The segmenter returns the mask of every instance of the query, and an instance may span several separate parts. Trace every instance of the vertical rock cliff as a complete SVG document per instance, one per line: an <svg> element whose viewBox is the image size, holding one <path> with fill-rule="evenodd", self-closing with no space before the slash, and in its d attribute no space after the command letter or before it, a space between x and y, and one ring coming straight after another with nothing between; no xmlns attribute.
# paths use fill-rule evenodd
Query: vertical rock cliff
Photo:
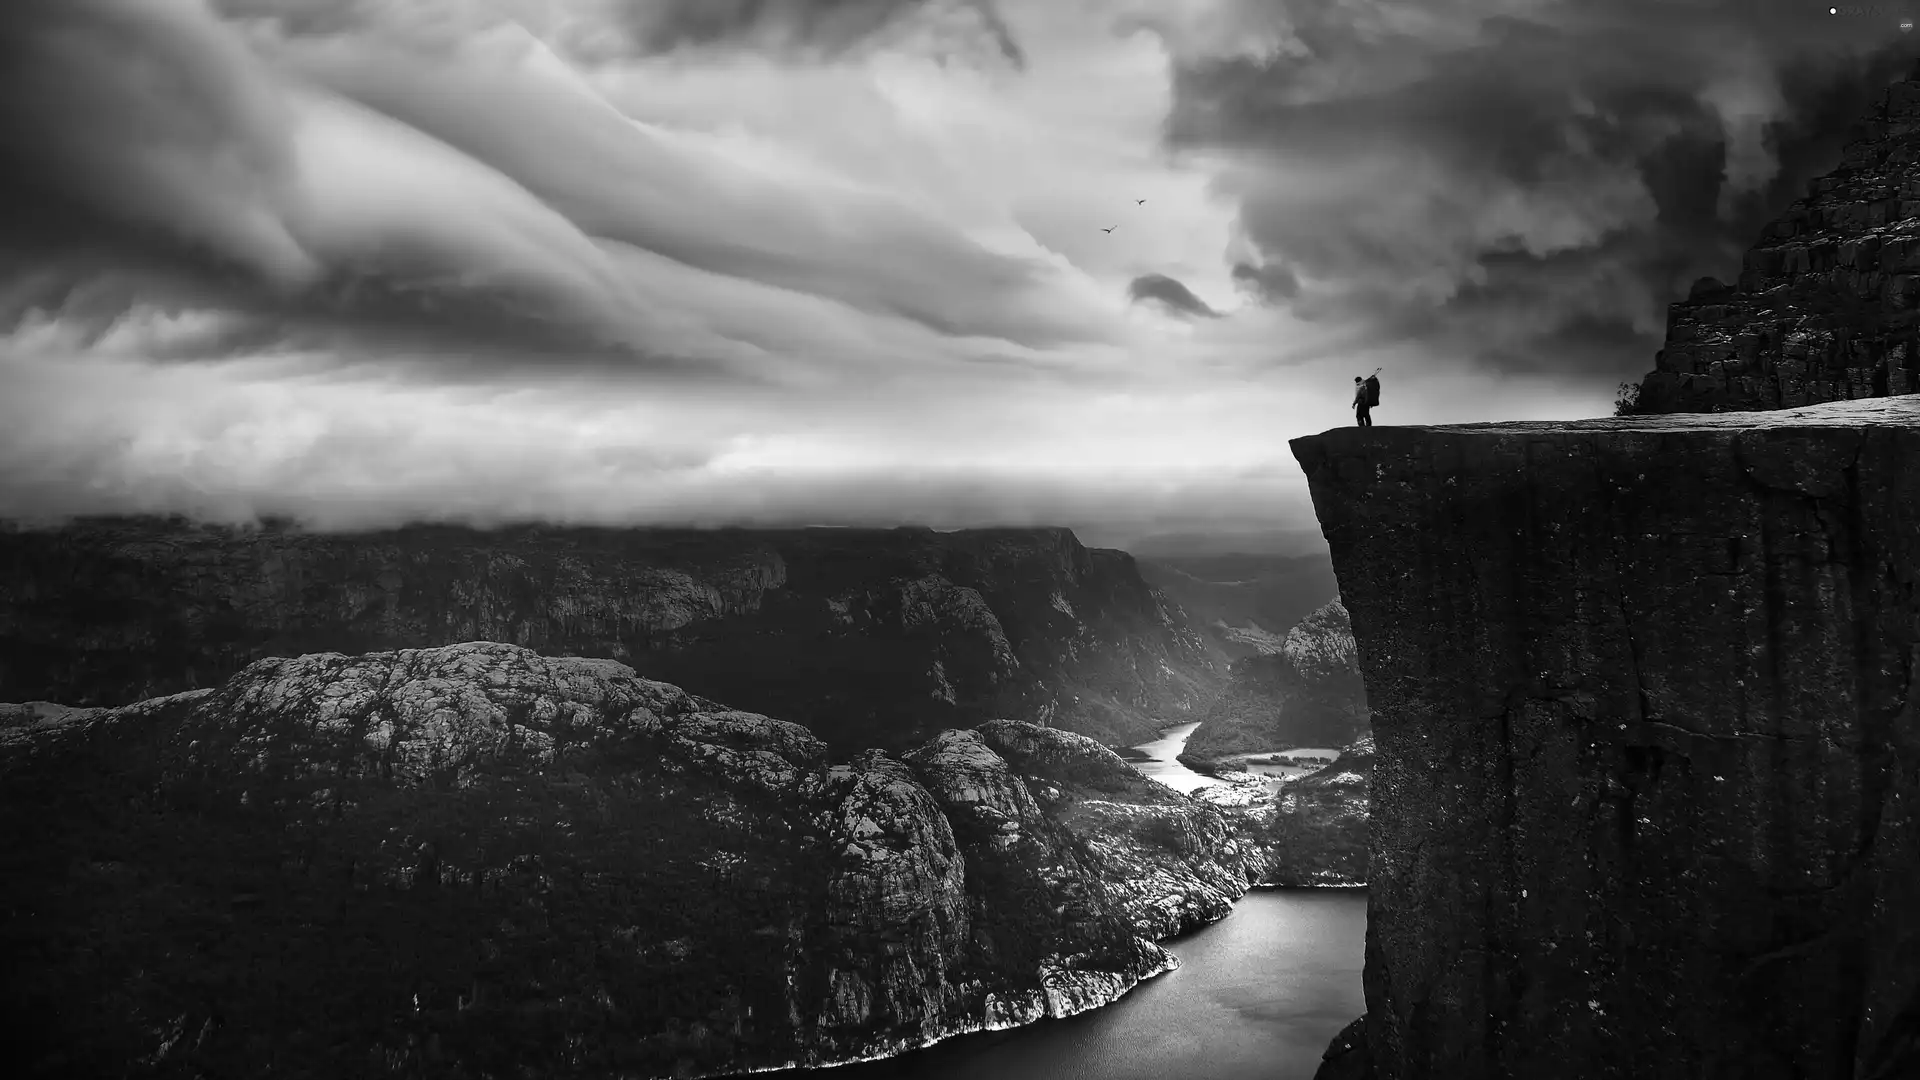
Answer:
<svg viewBox="0 0 1920 1080"><path fill-rule="evenodd" d="M1767 227L1732 286L1708 277L1696 283L1686 301L1670 305L1667 344L1638 390L1637 410L1654 413L1762 410L1920 391L1920 171L1920 67L1908 80L1894 84L1856 131L1839 168L1811 183L1807 194Z"/></svg>
<svg viewBox="0 0 1920 1080"><path fill-rule="evenodd" d="M1427 428L1342 429L1295 441L1352 619L1375 731L1366 1016L1329 1050L1322 1075L1394 1078L1796 1077L1888 1080L1920 1075L1920 487L1920 398L1890 398L1782 411Z"/></svg>
<svg viewBox="0 0 1920 1080"><path fill-rule="evenodd" d="M218 683L262 656L428 647L474 640L502 641L545 653L621 659L688 690L804 724L844 755L868 746L904 750L940 730L1007 716L1044 722L1122 746L1148 741L1162 724L1201 706L1225 677L1217 656L1181 611L1146 584L1129 554L1086 548L1066 529L995 529L937 533L929 529L659 530L419 527L355 534L315 534L287 528L232 530L154 519L104 519L47 531L0 527L0 700L52 699L75 705L112 705Z"/></svg>

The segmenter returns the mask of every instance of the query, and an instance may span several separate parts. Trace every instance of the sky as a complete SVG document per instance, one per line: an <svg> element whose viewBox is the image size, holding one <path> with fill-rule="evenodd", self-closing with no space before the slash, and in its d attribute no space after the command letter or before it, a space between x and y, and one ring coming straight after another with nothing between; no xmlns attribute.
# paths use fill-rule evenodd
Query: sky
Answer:
<svg viewBox="0 0 1920 1080"><path fill-rule="evenodd" d="M1383 368L1382 425L1596 417L1653 363L1669 303L1701 275L1731 278L1762 225L1838 161L1850 124L1920 55L1901 4L1843 7L1778 0L11 0L0 28L0 516L36 520L91 513L179 513L219 522L290 516L324 529L407 523L1072 525L1089 542L1127 547L1167 533L1281 544L1318 534L1289 439L1349 422L1353 376Z"/></svg>

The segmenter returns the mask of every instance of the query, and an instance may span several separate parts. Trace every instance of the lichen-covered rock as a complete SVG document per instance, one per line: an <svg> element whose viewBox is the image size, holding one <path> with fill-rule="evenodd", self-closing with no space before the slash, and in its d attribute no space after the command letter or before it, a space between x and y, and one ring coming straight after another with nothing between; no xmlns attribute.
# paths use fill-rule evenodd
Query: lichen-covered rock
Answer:
<svg viewBox="0 0 1920 1080"><path fill-rule="evenodd" d="M1186 932L1221 918L1250 885L1269 882L1276 869L1262 813L1235 814L1152 781L1107 748L1086 737L1028 723L1001 720L972 731L1034 795L1046 818L1067 830L1087 848L1112 906L1140 935L1156 939Z"/></svg>
<svg viewBox="0 0 1920 1080"><path fill-rule="evenodd" d="M1644 416L1595 421L1341 430L1295 441L1350 612L1374 716L1366 1045L1375 1078L1854 1077L1920 1076L1920 725L1914 712L1920 631L1920 397L1894 397L1769 412Z"/></svg>
<svg viewBox="0 0 1920 1080"><path fill-rule="evenodd" d="M552 658L506 643L474 642L440 648L260 659L220 686L118 708L0 706L0 890L3 1008L31 1037L9 1050L16 1068L34 1076L121 1075L135 1067L158 1075L555 1076L701 1076L791 1064L820 1065L888 1054L960 1033L1080 1013L1175 965L1152 939L1218 916L1264 867L1217 812L1153 784L1092 739L1022 723L948 732L901 758L870 750L839 766L807 729L705 700L607 659Z"/></svg>
<svg viewBox="0 0 1920 1080"><path fill-rule="evenodd" d="M1920 391L1920 337L1916 337L1915 302L1920 296L1920 175L1912 167L1920 155L1920 68L1908 80L1893 85L1856 132L1838 169L1810 183L1808 193L1765 229L1732 286L1707 277L1695 284L1687 300L1670 305L1666 343L1653 370L1639 386L1635 409L1649 413L1763 410Z"/></svg>
<svg viewBox="0 0 1920 1080"><path fill-rule="evenodd" d="M997 844L1012 845L1024 829L1041 821L1041 810L1024 782L976 730L943 732L931 742L908 753L905 757L948 813L961 815L993 835Z"/></svg>
<svg viewBox="0 0 1920 1080"><path fill-rule="evenodd" d="M948 980L953 958L963 955L971 930L963 860L949 822L908 766L871 751L853 763L850 788L832 814L827 847L835 849L827 890L824 938L831 943L830 952L809 961L829 965L828 989L818 1021L823 1028L874 1031L882 1044L866 1052L891 1050L903 1035L928 1043L978 1020L969 1015L965 994Z"/></svg>
<svg viewBox="0 0 1920 1080"><path fill-rule="evenodd" d="M370 533L312 533L278 525L241 531L145 518L85 520L59 529L23 529L0 522L0 700L42 699L80 706L116 705L218 683L261 657L433 647L478 639L517 644L547 655L601 657L632 663L686 690L806 726L844 758L870 746L901 752L945 728L965 728L1002 715L1035 718L1122 746L1149 740L1161 718L1186 714L1205 702L1226 674L1197 630L1143 580L1131 555L1085 548L1065 529L998 529L937 533L928 529L693 530L415 527Z"/></svg>

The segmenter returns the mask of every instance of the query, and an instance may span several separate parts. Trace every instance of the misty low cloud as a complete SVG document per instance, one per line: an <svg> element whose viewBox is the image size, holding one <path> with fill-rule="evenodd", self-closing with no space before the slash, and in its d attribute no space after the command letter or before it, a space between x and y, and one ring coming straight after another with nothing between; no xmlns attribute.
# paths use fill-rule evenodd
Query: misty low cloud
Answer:
<svg viewBox="0 0 1920 1080"><path fill-rule="evenodd" d="M603 524L924 524L936 526L1067 524L1102 542L1197 528L1235 532L1311 527L1311 508L1285 439L1327 425L1350 376L1342 365L1322 361L1296 369L1296 380L1203 386L1188 378L1103 390L1078 380L1028 376L1011 396L998 381L962 369L926 379L871 383L863 397L848 401L839 387L656 381L638 396L617 376L590 372L569 380L432 381L383 365L318 367L298 354L220 363L150 363L140 353L199 328L152 312L79 350L48 327L0 344L0 506L7 516L43 520L88 513L179 512L225 522L291 516L325 528L383 527L419 520L487 524L532 520ZM1475 420L1487 410L1544 417L1592 415L1602 399L1570 400L1548 380L1507 380L1489 394L1472 382L1410 375L1395 385L1396 397L1418 398L1436 421Z"/></svg>
<svg viewBox="0 0 1920 1080"><path fill-rule="evenodd" d="M864 524L916 521L937 526L1083 522L1112 531L1134 523L1209 517L1218 503L1262 506L1234 517L1244 527L1297 519L1305 506L1283 446L1205 435L1221 404L1201 397L1175 404L1134 394L1089 395L1079 387L1038 384L1010 408L979 383L939 386L941 401L922 400L927 386L876 387L868 400L833 411L792 388L656 386L643 398L612 394L606 382L453 386L398 379L381 372L316 371L295 359L159 366L105 351L65 355L57 365L0 353L0 377L11 391L0 403L0 503L10 515L42 519L101 512L186 512L231 522L290 515L326 527L371 527L415 521L713 524L722 522ZM101 342L129 351L140 339Z"/></svg>

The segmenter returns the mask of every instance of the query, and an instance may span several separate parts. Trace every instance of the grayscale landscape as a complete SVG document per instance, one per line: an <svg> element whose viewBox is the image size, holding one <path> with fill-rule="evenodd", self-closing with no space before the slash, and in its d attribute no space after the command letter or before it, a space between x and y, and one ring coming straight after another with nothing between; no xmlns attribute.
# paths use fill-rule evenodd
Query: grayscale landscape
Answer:
<svg viewBox="0 0 1920 1080"><path fill-rule="evenodd" d="M1920 6L1724 0L13 0L0 20L0 974L8 1075L50 1080L688 1080L759 1075L886 1080L1907 1080L1920 1072Z"/></svg>

